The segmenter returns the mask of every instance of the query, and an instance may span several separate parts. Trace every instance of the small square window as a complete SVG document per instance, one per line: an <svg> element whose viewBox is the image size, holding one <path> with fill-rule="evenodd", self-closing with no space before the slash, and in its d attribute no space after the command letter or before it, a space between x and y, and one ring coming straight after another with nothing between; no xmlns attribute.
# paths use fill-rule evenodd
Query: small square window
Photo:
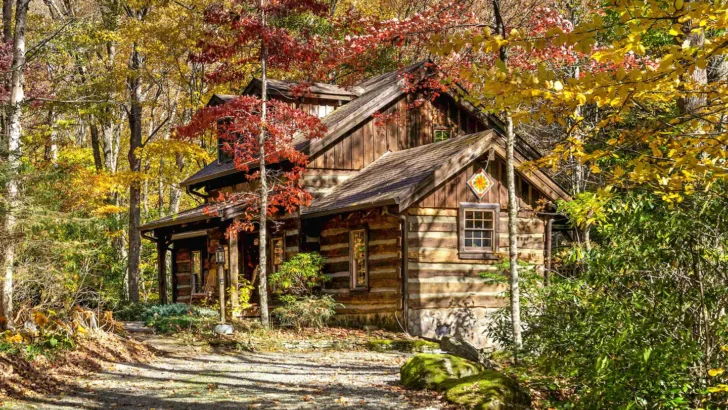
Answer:
<svg viewBox="0 0 728 410"><path fill-rule="evenodd" d="M447 140L451 138L451 134L450 130L446 129L435 129L434 132L434 142L446 141Z"/></svg>

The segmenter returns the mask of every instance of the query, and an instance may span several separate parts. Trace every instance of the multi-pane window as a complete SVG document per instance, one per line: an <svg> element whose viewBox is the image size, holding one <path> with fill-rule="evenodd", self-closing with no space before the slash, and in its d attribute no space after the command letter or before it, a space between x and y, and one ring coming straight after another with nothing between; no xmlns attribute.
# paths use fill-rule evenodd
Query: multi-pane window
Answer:
<svg viewBox="0 0 728 410"><path fill-rule="evenodd" d="M226 137L218 137L218 141L217 145L218 151L218 159L219 163L224 163L232 161L234 157L234 148L233 139ZM217 123L219 132L222 133L226 131L225 127L229 127L232 123L232 118L224 118L217 121Z"/></svg>
<svg viewBox="0 0 728 410"><path fill-rule="evenodd" d="M218 160L220 163L224 163L232 161L234 156L233 153L233 146L231 142L222 138L218 138Z"/></svg>
<svg viewBox="0 0 728 410"><path fill-rule="evenodd" d="M435 129L434 132L434 142L438 142L443 141L450 139L451 135L451 134L450 130L446 129Z"/></svg>
<svg viewBox="0 0 728 410"><path fill-rule="evenodd" d="M191 258L192 289L192 293L203 293L204 281L202 270L202 262L201 251L197 250L196 251L192 251Z"/></svg>
<svg viewBox="0 0 728 410"><path fill-rule="evenodd" d="M461 206L460 213L460 251L466 253L494 253L497 249L497 227L499 206L494 204L472 204L472 206Z"/></svg>
<svg viewBox="0 0 728 410"><path fill-rule="evenodd" d="M362 229L350 231L350 262L352 278L352 288L364 288L368 287L367 256L367 239L366 230Z"/></svg>
<svg viewBox="0 0 728 410"><path fill-rule="evenodd" d="M272 238L271 245L272 274L273 273L277 272L283 263L285 258L284 255L285 251L284 244L284 240L281 236L276 238Z"/></svg>

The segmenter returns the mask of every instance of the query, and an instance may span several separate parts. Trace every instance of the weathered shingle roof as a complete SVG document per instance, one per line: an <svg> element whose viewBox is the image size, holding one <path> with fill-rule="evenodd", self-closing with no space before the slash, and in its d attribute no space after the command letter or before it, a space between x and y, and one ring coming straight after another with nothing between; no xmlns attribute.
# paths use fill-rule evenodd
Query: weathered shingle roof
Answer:
<svg viewBox="0 0 728 410"><path fill-rule="evenodd" d="M231 203L227 204L203 204L193 208L185 210L176 214L158 219L141 226L140 230L144 232L160 228L213 219L218 219L225 220L230 219L240 206L240 203Z"/></svg>
<svg viewBox="0 0 728 410"><path fill-rule="evenodd" d="M309 216L322 215L375 206L399 204L404 204L410 196L415 195L427 184L453 175L485 152L492 143L494 134L491 130L400 151L387 153L337 187L329 194L312 202L310 206L302 210L302 215Z"/></svg>
<svg viewBox="0 0 728 410"><path fill-rule="evenodd" d="M357 95L356 88L349 89L332 84L322 83L309 83L285 80L271 79L267 79L267 85L269 94L274 96L276 95L290 97L303 93L301 96L312 95L326 98L348 100L355 98ZM260 93L262 84L262 80L258 78L254 78L246 87L242 94L247 95Z"/></svg>
<svg viewBox="0 0 728 410"><path fill-rule="evenodd" d="M215 217L205 212L206 208L208 208L208 204L203 204L194 208L188 209L174 215L161 218L143 225L140 229L143 231L148 231L157 228L199 221Z"/></svg>
<svg viewBox="0 0 728 410"><path fill-rule="evenodd" d="M319 140L309 141L304 137L300 137L294 141L295 148L310 155L324 149L350 129L379 110L382 106L392 101L402 94L404 85L402 73L411 73L423 67L425 63L421 62L399 70L393 71L365 81L349 90L334 85L317 83L312 84L310 89L328 93L346 93L350 96L358 96L354 100L343 105L322 119L327 128L327 135ZM180 186L189 186L238 172L233 162L221 163L214 161L182 182ZM296 83L288 81L276 80L268 80L273 90L290 90ZM236 96L214 94L209 104L214 105L225 103ZM260 86L260 80L254 79L246 88L245 93L250 93Z"/></svg>

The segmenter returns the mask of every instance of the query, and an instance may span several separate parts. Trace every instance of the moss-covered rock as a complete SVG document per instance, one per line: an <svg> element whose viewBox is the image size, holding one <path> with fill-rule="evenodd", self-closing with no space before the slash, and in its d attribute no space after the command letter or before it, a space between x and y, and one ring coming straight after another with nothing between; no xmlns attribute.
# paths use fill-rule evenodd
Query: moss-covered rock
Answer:
<svg viewBox="0 0 728 410"><path fill-rule="evenodd" d="M433 352L439 349L439 344L437 343L419 339L371 339L367 341L367 348L370 350L381 352L394 350L399 351L417 353L428 353Z"/></svg>
<svg viewBox="0 0 728 410"><path fill-rule="evenodd" d="M442 389L446 389L445 398L450 402L468 409L483 410L507 410L526 409L530 408L530 396L528 392L522 389L516 381L496 371L488 370L478 374L458 379L451 379L441 384Z"/></svg>
<svg viewBox="0 0 728 410"><path fill-rule="evenodd" d="M444 354L417 354L411 358L404 364L400 370L400 378L403 385L409 388L439 390L445 390L441 385L446 381L453 379L457 379L478 374L485 370L481 365L456 356Z"/></svg>

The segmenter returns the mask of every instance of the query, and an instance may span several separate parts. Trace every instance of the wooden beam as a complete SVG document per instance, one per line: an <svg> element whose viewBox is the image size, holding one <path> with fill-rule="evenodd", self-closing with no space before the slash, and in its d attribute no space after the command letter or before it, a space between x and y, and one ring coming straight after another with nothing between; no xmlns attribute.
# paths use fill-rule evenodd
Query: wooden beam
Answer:
<svg viewBox="0 0 728 410"><path fill-rule="evenodd" d="M239 255L238 232L232 230L229 234L228 246L229 252L229 278L228 282L232 290L230 295L231 309L231 315L234 319L239 316L241 312L240 311L238 289L239 267Z"/></svg>
<svg viewBox="0 0 728 410"><path fill-rule="evenodd" d="M168 304L167 295L167 283L166 260L167 247L166 242L166 238L160 236L157 241L158 276L159 294L159 300L161 304Z"/></svg>

